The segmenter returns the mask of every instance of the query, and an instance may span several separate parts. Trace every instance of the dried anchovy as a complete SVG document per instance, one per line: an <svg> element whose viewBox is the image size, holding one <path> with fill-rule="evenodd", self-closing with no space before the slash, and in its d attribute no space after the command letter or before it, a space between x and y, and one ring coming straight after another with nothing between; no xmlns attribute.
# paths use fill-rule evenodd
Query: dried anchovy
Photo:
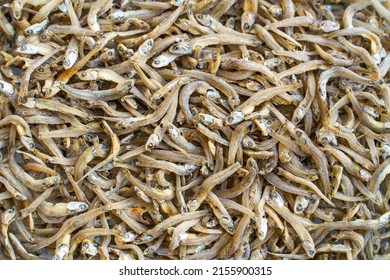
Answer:
<svg viewBox="0 0 390 280"><path fill-rule="evenodd" d="M256 0L225 1L185 0L155 1L127 0L7 0L0 7L0 259L382 259L390 258L390 79L389 2L381 0L294 1Z"/></svg>

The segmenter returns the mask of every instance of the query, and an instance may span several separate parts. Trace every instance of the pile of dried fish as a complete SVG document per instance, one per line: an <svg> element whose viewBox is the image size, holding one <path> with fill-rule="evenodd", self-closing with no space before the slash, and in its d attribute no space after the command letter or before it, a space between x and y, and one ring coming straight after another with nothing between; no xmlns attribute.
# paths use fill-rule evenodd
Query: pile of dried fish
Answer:
<svg viewBox="0 0 390 280"><path fill-rule="evenodd" d="M382 0L241 0L175 0L167 1L113 0L13 0L0 3L0 205L1 227L0 259L390 259L390 101L390 3Z"/></svg>

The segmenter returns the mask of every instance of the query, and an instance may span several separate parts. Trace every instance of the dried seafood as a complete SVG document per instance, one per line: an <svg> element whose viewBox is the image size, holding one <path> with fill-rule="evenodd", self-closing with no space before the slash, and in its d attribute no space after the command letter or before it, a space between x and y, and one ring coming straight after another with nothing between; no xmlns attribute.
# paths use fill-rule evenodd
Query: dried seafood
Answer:
<svg viewBox="0 0 390 280"><path fill-rule="evenodd" d="M387 0L281 0L199 0L144 1L136 0L16 0L0 2L0 151L0 259L347 259L390 259L390 90L389 79L390 57L390 6Z"/></svg>

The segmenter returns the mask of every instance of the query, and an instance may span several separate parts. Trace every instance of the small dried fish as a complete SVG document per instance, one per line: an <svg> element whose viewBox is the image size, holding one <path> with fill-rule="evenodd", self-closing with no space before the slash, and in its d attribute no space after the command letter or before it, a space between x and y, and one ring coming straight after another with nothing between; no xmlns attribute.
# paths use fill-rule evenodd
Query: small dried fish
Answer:
<svg viewBox="0 0 390 280"><path fill-rule="evenodd" d="M0 9L0 259L106 260L118 259L389 259L390 225L390 77L389 2L382 0L277 1L263 0L174 0L168 1L106 0L8 0Z"/></svg>

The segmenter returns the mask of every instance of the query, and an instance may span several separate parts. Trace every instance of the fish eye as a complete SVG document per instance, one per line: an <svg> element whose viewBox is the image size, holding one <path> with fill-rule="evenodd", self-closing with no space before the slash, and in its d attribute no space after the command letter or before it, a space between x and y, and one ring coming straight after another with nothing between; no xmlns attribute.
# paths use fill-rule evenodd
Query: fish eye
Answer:
<svg viewBox="0 0 390 280"><path fill-rule="evenodd" d="M69 66L71 63L69 59L65 59L64 62L65 65Z"/></svg>
<svg viewBox="0 0 390 280"><path fill-rule="evenodd" d="M109 52L108 53L109 56L113 56L113 52L111 51Z"/></svg>
<svg viewBox="0 0 390 280"><path fill-rule="evenodd" d="M60 260L60 256L58 255L54 255L53 258L53 260Z"/></svg>
<svg viewBox="0 0 390 280"><path fill-rule="evenodd" d="M227 118L227 120L230 124L231 123L234 121L234 117L231 117L231 116Z"/></svg>
<svg viewBox="0 0 390 280"><path fill-rule="evenodd" d="M298 205L296 208L297 211L300 212L303 210L302 206Z"/></svg>
<svg viewBox="0 0 390 280"><path fill-rule="evenodd" d="M296 134L299 138L300 137L302 136L302 132L298 130L297 132L296 130Z"/></svg>
<svg viewBox="0 0 390 280"><path fill-rule="evenodd" d="M248 23L245 23L243 26L244 30L249 30L250 27Z"/></svg>
<svg viewBox="0 0 390 280"><path fill-rule="evenodd" d="M175 45L171 48L175 51L177 51L179 49L177 45Z"/></svg>
<svg viewBox="0 0 390 280"><path fill-rule="evenodd" d="M202 20L204 18L202 14L197 15L198 18Z"/></svg>
<svg viewBox="0 0 390 280"><path fill-rule="evenodd" d="M86 209L86 205L82 204L79 206L79 208L82 212L83 211Z"/></svg>
<svg viewBox="0 0 390 280"><path fill-rule="evenodd" d="M309 253L310 255L314 255L315 254L314 250L310 250Z"/></svg>
<svg viewBox="0 0 390 280"><path fill-rule="evenodd" d="M153 238L153 236L151 235L147 235L146 234L145 239L149 240Z"/></svg>
<svg viewBox="0 0 390 280"><path fill-rule="evenodd" d="M118 50L119 52L123 52L124 49L121 47L119 47Z"/></svg>
<svg viewBox="0 0 390 280"><path fill-rule="evenodd" d="M147 46L151 47L152 45L152 41L149 40L147 43Z"/></svg>
<svg viewBox="0 0 390 280"><path fill-rule="evenodd" d="M160 63L160 60L156 59L155 61L154 59L154 64L157 65L161 64Z"/></svg>
<svg viewBox="0 0 390 280"><path fill-rule="evenodd" d="M207 92L205 93L210 94L215 92L215 90L211 88L210 88L205 91ZM219 101L218 99L217 101ZM220 99L220 98L219 97L219 99Z"/></svg>
<svg viewBox="0 0 390 280"><path fill-rule="evenodd" d="M101 144L100 145L103 150L104 150L108 148L109 147L105 144L103 143Z"/></svg>
<svg viewBox="0 0 390 280"><path fill-rule="evenodd" d="M88 76L87 75L86 71L82 71L84 72L81 72L81 76L84 77Z"/></svg>
<svg viewBox="0 0 390 280"><path fill-rule="evenodd" d="M10 208L9 210L8 208L8 213L14 213L15 211L15 209L14 208Z"/></svg>
<svg viewBox="0 0 390 280"><path fill-rule="evenodd" d="M21 52L22 51L26 51L27 49L28 48L24 45L20 47Z"/></svg>
<svg viewBox="0 0 390 280"><path fill-rule="evenodd" d="M47 38L47 36L45 35L41 35L41 38L44 40L48 39Z"/></svg>
<svg viewBox="0 0 390 280"><path fill-rule="evenodd" d="M377 244L373 244L373 248L374 250L378 250L378 245Z"/></svg>
<svg viewBox="0 0 390 280"><path fill-rule="evenodd" d="M32 143L30 143L29 146L30 148L34 148L36 146Z"/></svg>
<svg viewBox="0 0 390 280"><path fill-rule="evenodd" d="M26 32L28 33L26 34L32 34L34 32L30 29L29 28Z"/></svg>
<svg viewBox="0 0 390 280"><path fill-rule="evenodd" d="M82 246L84 249L88 249L89 248L89 244L87 242L83 242Z"/></svg>
<svg viewBox="0 0 390 280"><path fill-rule="evenodd" d="M293 121L297 123L299 120L298 116L297 118L296 116Z"/></svg>

